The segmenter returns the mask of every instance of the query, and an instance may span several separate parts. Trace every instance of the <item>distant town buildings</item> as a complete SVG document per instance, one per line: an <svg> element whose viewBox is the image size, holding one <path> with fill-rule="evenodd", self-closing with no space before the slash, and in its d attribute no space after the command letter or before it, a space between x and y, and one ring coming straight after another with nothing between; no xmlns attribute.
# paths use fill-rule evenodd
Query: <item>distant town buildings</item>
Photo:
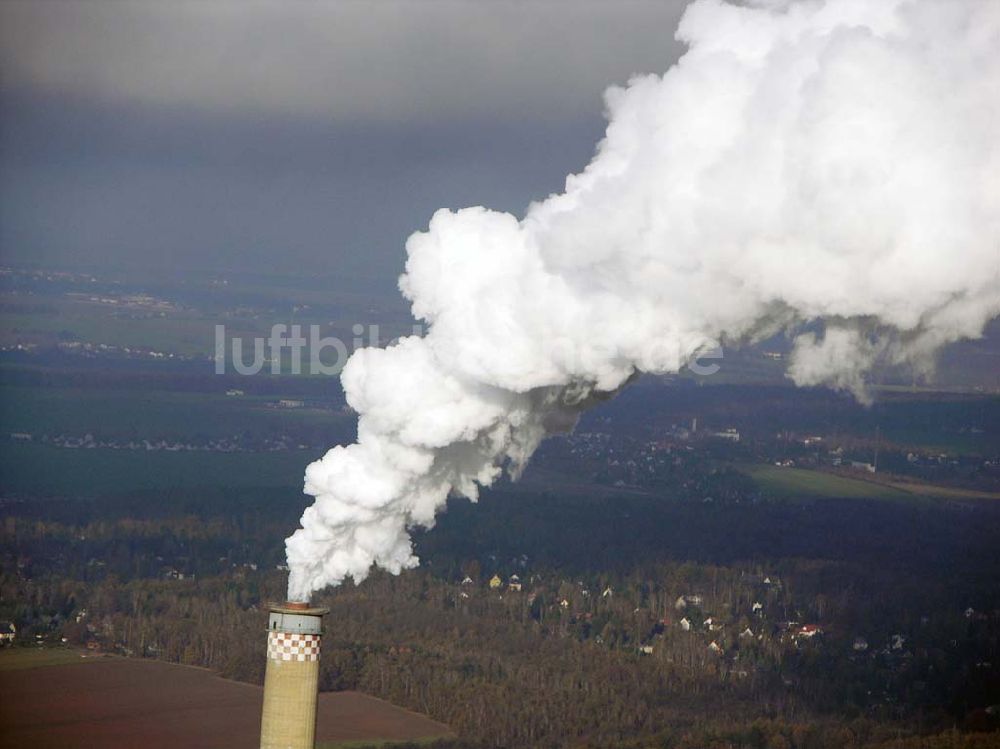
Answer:
<svg viewBox="0 0 1000 749"><path fill-rule="evenodd" d="M726 440L733 442L740 442L741 438L740 432L736 429L731 427L724 430L711 433L713 437Z"/></svg>

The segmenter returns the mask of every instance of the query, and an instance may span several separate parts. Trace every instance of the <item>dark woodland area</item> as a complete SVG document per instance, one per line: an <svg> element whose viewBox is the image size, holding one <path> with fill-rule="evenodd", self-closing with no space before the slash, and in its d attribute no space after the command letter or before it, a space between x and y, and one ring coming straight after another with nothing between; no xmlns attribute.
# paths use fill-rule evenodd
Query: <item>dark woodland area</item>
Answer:
<svg viewBox="0 0 1000 749"><path fill-rule="evenodd" d="M473 509L460 501L420 545L426 567L395 577L379 573L359 586L348 585L317 600L331 607L323 651L323 689L360 689L446 721L474 744L497 746L619 745L704 745L715 735L722 746L788 746L855 746L940 730L986 731L997 727L989 706L999 700L996 660L1000 639L995 541L977 513L880 509L856 502L833 503L819 511L783 504L758 504L756 528L742 522L750 512L616 497L588 501L499 493ZM277 523L191 515L174 518L122 518L79 524L50 519L6 518L3 545L17 556L5 562L2 595L21 635L144 657L208 666L232 678L260 682L263 668L263 602L282 597L284 575L233 560L256 558L254 533L278 533ZM477 538L491 554L479 558L446 552L455 535ZM602 552L614 553L615 535L633 549L632 560L616 570L602 569ZM730 542L734 534L770 554L736 562ZM548 550L537 563L531 556L535 539L519 534L521 522L548 538ZM179 560L184 570L143 569L143 559L156 568L156 558ZM698 561L669 558L676 547L701 549ZM965 571L961 580L933 560L940 554ZM905 535L924 539L919 549L893 541ZM802 558L800 544L813 542L814 557ZM840 544L837 534L854 537L854 548ZM631 523L644 531L624 536Z"/></svg>

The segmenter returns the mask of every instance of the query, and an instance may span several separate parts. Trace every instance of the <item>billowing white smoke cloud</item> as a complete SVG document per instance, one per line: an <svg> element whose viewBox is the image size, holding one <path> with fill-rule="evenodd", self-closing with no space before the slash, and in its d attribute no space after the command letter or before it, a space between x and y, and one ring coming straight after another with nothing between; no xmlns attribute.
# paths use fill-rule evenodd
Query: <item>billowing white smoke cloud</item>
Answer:
<svg viewBox="0 0 1000 749"><path fill-rule="evenodd" d="M825 335L798 335L789 374L799 384L827 383L863 394L865 371L877 360L923 362L939 345L975 335L1000 311L1000 8L996 0L838 0L734 6L720 0L698 0L689 7L677 33L690 50L666 75L639 77L606 93L609 125L595 157L582 173L568 177L565 192L531 206L522 220L480 207L435 213L426 232L412 235L401 288L430 332L384 349L363 349L352 356L342 377L349 404L359 413L358 442L334 449L307 468L305 490L316 498L287 544L291 599L304 599L321 586L365 577L373 563L395 572L416 564L406 527L431 524L451 491L473 497L506 467L517 472L546 433L569 426L590 398L619 389L636 371L674 372L693 358L709 339L739 340L812 320L825 320Z"/></svg>

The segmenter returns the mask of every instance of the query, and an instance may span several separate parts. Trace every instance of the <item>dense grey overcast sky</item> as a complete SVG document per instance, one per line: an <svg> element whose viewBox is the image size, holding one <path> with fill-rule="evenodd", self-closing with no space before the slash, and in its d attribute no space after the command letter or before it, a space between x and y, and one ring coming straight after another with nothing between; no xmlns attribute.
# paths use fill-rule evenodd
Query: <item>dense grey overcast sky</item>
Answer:
<svg viewBox="0 0 1000 749"><path fill-rule="evenodd" d="M330 0L131 0L0 0L0 251L4 262L63 267L189 268L193 270L301 271L388 280L400 273L405 236L426 224L434 208L484 204L521 214L529 201L561 189L566 174L584 167L604 129L602 91L636 73L665 71L684 49L672 38L685 0L636 1L366 0L337 2Z"/></svg>

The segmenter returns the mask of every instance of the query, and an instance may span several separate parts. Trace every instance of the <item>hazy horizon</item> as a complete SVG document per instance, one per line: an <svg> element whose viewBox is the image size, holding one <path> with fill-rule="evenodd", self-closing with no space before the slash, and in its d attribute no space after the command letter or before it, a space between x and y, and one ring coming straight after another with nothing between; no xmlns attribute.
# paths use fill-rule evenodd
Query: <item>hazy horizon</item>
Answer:
<svg viewBox="0 0 1000 749"><path fill-rule="evenodd" d="M530 202L562 189L565 176L585 165L604 129L602 91L636 73L664 71L682 50L671 37L684 2L565 5L463 2L362 4L353 2L308 4L87 2L8 2L0 5L0 101L5 112L0 130L0 259L5 263L82 268L219 270L337 275L391 281L402 271L404 240L442 206L489 205L522 214Z"/></svg>

